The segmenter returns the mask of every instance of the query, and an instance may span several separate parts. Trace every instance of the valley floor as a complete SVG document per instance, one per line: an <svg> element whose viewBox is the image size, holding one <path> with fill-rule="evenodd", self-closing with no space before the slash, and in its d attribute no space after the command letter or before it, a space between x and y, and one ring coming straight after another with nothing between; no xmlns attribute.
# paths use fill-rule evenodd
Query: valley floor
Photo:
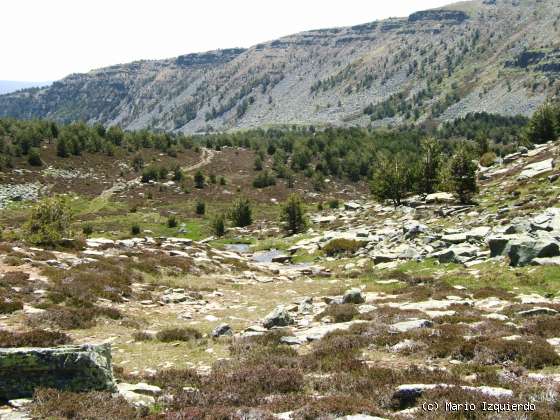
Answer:
<svg viewBox="0 0 560 420"><path fill-rule="evenodd" d="M447 193L409 199L398 209L372 202L358 188L339 193L333 184L331 193L347 204L310 214L310 229L304 234L284 238L276 218L277 201L270 191L258 204L256 223L247 228L230 229L224 238L209 237L209 218L185 217L185 222L174 229L165 225L165 215L187 212L174 186L125 182L118 188L96 188L87 199L77 194L72 203L82 222L95 228L82 250L44 250L9 238L0 245L0 296L22 304L21 308L0 307L0 345L17 341L22 333L38 329L66 333L74 344L111 343L114 372L118 382L119 394L37 392L33 401L13 401L0 409L0 418L232 418L247 419L384 418L391 419L442 418L556 419L560 410L560 187L557 163L560 145L552 143L510 156L503 165L481 171L482 186L475 206L461 206ZM25 202L7 205L0 216L5 224L19 224L27 212ZM190 170L209 165L223 165L225 151L189 160ZM157 197L152 206L140 206L132 213L127 209L147 196L150 189ZM143 226L143 233L131 237L128 230L133 221ZM216 186L222 201L215 206L227 206L227 192ZM315 197L301 190L310 203ZM231 172L242 175L243 167Z"/></svg>

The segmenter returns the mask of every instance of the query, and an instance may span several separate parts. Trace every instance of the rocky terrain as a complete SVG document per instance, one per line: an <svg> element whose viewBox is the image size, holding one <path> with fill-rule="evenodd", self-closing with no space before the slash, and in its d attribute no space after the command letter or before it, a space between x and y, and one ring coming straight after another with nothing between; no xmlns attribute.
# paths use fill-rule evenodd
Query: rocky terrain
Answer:
<svg viewBox="0 0 560 420"><path fill-rule="evenodd" d="M141 61L94 70L86 74L74 74L49 86L0 96L0 115L21 118L48 118L66 122L79 120L121 126L128 129L149 128L181 131L187 133L276 125L316 125L361 126L448 120L473 112L483 111L507 115L530 114L549 97L558 96L560 64L559 44L560 18L555 0L476 0L452 4L446 8L416 13L407 18L396 18L348 27L314 30L259 44L247 49L227 49L157 61Z"/></svg>
<svg viewBox="0 0 560 420"><path fill-rule="evenodd" d="M557 280L560 274L559 143L548 143L531 149L523 148L489 168L479 167L481 190L474 205L459 205L448 192L409 198L397 208L370 201L366 196L353 191L342 207L313 212L307 232L283 238L277 221L266 214L251 227L230 229L225 238L206 237L194 240L176 235L154 235L147 229L142 235L120 238L97 231L76 249L48 250L13 241L1 243L0 294L4 299L0 319L0 340L7 349L0 351L0 384L10 378L1 388L21 391L4 395L7 405L0 410L1 418L68 417L76 394L41 390L32 399L29 382L52 387L52 375L64 375L56 361L67 356L66 368L97 378L92 391L79 396L80 413L104 403L109 417L228 418L289 419L312 418L449 418L450 411L428 411L426 403L473 403L478 408L473 418L489 418L481 410L484 403L491 407L493 418L557 418L560 386L560 299ZM154 187L130 180L119 189L105 189L97 200L118 200ZM186 169L216 164L221 153L204 153ZM6 218L35 197L29 193L3 210ZM29 350L9 350L23 341L48 348ZM27 370L51 372L29 378ZM20 375L5 376L16 365ZM32 354L42 354L39 369ZM84 390L79 380L73 390ZM107 374L112 358L113 376ZM73 343L70 347L47 347Z"/></svg>

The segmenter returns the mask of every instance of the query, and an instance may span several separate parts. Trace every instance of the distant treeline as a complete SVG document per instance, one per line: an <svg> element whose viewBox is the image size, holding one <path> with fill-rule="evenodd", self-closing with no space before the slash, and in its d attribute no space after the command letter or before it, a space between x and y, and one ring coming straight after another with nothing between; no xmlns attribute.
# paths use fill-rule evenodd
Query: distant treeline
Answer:
<svg viewBox="0 0 560 420"><path fill-rule="evenodd" d="M531 120L521 116L510 117L481 113L475 113L437 127L421 126L404 126L392 129L294 127L261 129L191 136L173 133L154 132L146 130L134 131L125 131L117 127L106 128L101 125L89 125L82 123L63 125L43 120L26 121L10 119L0 119L0 154L2 166L9 166L13 157L27 156L30 164L41 164L41 145L54 143L59 158L86 153L101 153L111 156L117 153L133 154L137 160L142 149L155 149L173 156L179 151L197 146L219 149L227 146L251 149L256 153L255 169L273 171L265 176L291 179L297 171L314 178L318 187L327 176L354 181L371 179L381 155L390 156L398 155L411 166L420 158L423 141L427 138L436 138L443 154L451 156L459 144L464 145L475 160L486 155L486 161L492 160L487 156L502 156L517 149L520 144L550 140L560 128L558 106L544 105ZM272 185L269 179L257 185ZM552 132L546 127L552 123Z"/></svg>

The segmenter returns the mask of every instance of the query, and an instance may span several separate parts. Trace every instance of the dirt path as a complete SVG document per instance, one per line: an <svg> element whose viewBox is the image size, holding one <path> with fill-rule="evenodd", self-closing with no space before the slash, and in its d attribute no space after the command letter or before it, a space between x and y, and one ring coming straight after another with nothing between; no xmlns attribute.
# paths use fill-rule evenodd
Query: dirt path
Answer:
<svg viewBox="0 0 560 420"><path fill-rule="evenodd" d="M215 151L211 149L203 148L201 151L201 160L193 165L185 166L181 168L183 172L191 172L199 169L210 164L216 153ZM128 186L141 183L141 177L138 177L131 180L124 182L118 182L114 184L109 189L105 190L100 194L99 198L106 199L110 198L114 194L125 190Z"/></svg>

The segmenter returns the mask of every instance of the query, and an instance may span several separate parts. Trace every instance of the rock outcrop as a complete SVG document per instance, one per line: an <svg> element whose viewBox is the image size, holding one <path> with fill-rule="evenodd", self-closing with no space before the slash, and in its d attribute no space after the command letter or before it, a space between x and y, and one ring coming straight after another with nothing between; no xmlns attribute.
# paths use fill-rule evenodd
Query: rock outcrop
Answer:
<svg viewBox="0 0 560 420"><path fill-rule="evenodd" d="M75 391L105 390L114 391L115 387L112 372L110 344L96 345L66 346L51 348L14 348L0 349L0 400L6 400L29 397L33 395L34 390L39 387L48 387L62 390Z"/></svg>

